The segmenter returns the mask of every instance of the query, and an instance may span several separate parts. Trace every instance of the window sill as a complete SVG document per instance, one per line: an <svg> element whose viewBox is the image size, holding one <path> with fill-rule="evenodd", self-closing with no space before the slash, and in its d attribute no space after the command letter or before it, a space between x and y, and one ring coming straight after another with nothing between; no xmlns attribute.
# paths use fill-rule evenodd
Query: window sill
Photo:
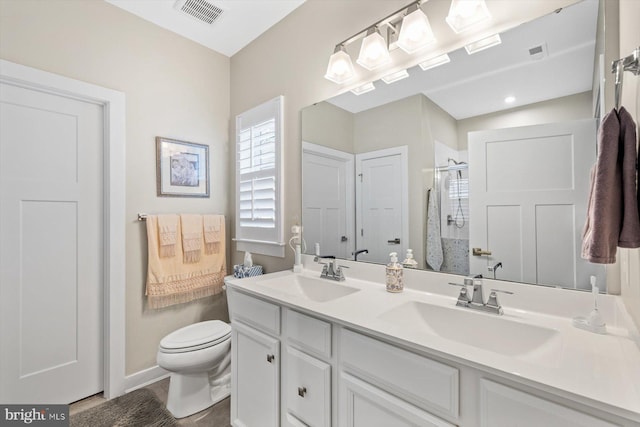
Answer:
<svg viewBox="0 0 640 427"><path fill-rule="evenodd" d="M276 257L284 258L285 254L285 242L274 242L250 240L237 239L233 239L236 243L236 249L239 251L250 252L255 254L259 254Z"/></svg>

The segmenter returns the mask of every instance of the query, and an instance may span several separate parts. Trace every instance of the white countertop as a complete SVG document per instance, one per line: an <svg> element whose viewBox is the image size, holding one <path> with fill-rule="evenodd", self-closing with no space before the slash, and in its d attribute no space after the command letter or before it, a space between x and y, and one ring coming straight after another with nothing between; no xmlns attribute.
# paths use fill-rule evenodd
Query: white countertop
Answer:
<svg viewBox="0 0 640 427"><path fill-rule="evenodd" d="M341 283L361 289L360 291L326 302L320 302L274 290L273 286L261 286L261 282L294 274L290 270L244 279L228 279L227 286L291 307L297 308L326 319L392 340L422 351L539 388L584 404L640 422L640 349L633 338L637 338L637 331L630 322L619 297L604 295L599 296L599 308L607 324L608 334L601 335L572 327L571 318L577 313L587 316L591 308L592 297L589 293L487 280L486 288L495 287L514 291L516 295L499 295L505 312L502 318L557 330L561 337L561 347L551 362L538 363L504 355L428 333L418 327L408 328L381 318L382 314L412 300L468 311L454 306L459 289L447 285L447 281L461 281L461 277L423 271L405 271L405 291L397 294L387 293L384 284L384 266L340 262L353 268L346 270L347 280ZM318 267L305 257L306 270L299 274L315 278L319 276ZM469 333L473 333L473 325L468 325ZM537 303L541 311L532 310ZM378 280L370 281L372 276L378 276Z"/></svg>

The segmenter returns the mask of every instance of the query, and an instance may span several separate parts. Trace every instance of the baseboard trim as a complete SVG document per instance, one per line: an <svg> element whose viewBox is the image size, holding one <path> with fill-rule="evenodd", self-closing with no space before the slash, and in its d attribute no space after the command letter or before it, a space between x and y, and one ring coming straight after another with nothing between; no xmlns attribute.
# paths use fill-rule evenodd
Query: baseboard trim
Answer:
<svg viewBox="0 0 640 427"><path fill-rule="evenodd" d="M143 387L168 377L171 373L156 365L152 367L135 373L125 377L125 392L129 392Z"/></svg>

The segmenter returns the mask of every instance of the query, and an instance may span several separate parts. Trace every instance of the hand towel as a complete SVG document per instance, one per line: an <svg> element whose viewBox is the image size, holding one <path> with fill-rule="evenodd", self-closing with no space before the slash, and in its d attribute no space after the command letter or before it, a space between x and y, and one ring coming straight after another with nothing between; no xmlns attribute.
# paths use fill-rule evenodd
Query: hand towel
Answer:
<svg viewBox="0 0 640 427"><path fill-rule="evenodd" d="M218 253L220 249L220 241L221 237L220 233L221 229L221 223L224 219L224 217L220 215L203 215L204 238L205 246L205 253L207 254Z"/></svg>
<svg viewBox="0 0 640 427"><path fill-rule="evenodd" d="M426 263L435 271L439 271L443 262L443 253L440 229L440 220L437 203L437 198L433 189L429 189L427 192L427 211L426 228L427 232L426 243Z"/></svg>
<svg viewBox="0 0 640 427"><path fill-rule="evenodd" d="M640 217L638 208L636 184L637 142L636 125L632 116L623 106L618 111L618 115L620 126L620 145L623 149L622 170L622 225L618 241L618 246L624 248L636 248L640 247Z"/></svg>
<svg viewBox="0 0 640 427"><path fill-rule="evenodd" d="M593 263L611 264L615 263L617 246L621 230L622 212L622 150L620 146L620 124L615 108L604 117L598 131L598 154L596 162L591 172L591 187L589 196L587 217L583 232L582 257Z"/></svg>
<svg viewBox="0 0 640 427"><path fill-rule="evenodd" d="M177 231L178 215L157 215L158 225L157 230L159 238L159 256L162 258L175 256L175 248L177 241Z"/></svg>
<svg viewBox="0 0 640 427"><path fill-rule="evenodd" d="M183 214L180 215L180 219L182 230L182 245L185 263L192 263L200 261L202 251L203 231L203 224L202 215Z"/></svg>
<svg viewBox="0 0 640 427"><path fill-rule="evenodd" d="M147 219L148 259L148 268L145 293L148 299L148 307L154 309L187 302L220 293L226 273L226 266L225 251L221 250L218 254L203 254L198 262L184 263L182 245L175 244L176 256L169 258L160 258L158 249L159 243L157 229L158 224L157 216L149 215ZM221 247L225 246L224 219L221 223ZM177 235L181 235L181 221L177 221Z"/></svg>

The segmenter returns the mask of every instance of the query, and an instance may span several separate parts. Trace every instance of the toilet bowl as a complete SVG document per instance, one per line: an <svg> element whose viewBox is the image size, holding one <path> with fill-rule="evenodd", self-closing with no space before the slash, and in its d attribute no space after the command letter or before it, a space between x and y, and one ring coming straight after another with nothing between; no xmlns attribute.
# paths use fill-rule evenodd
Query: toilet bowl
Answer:
<svg viewBox="0 0 640 427"><path fill-rule="evenodd" d="M211 406L230 395L230 365L231 327L226 323L218 320L201 322L184 327L169 334L161 340L157 355L157 365L171 372L170 383L167 404L167 409L177 418L182 418L203 410Z"/></svg>

